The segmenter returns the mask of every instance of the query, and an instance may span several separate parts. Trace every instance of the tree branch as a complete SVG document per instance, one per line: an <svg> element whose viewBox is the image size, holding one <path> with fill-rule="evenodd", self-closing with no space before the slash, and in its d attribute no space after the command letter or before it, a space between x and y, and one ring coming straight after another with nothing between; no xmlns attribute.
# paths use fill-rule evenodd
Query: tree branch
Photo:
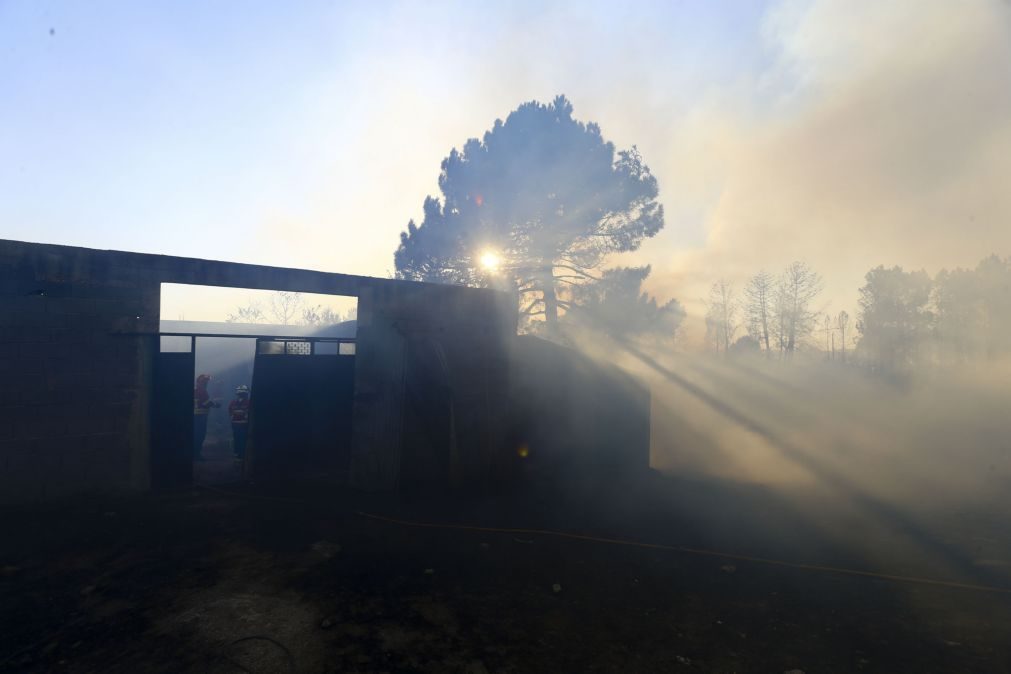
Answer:
<svg viewBox="0 0 1011 674"><path fill-rule="evenodd" d="M602 279L595 276L575 266L564 264L554 264L552 268L556 268L567 269L576 273L583 277L588 278L592 280L599 281Z"/></svg>
<svg viewBox="0 0 1011 674"><path fill-rule="evenodd" d="M531 315L531 310L536 306L543 303L543 298L536 298L528 304L525 308L520 311L520 315Z"/></svg>
<svg viewBox="0 0 1011 674"><path fill-rule="evenodd" d="M555 277L555 279L563 283L573 286L580 286L585 285L568 279L573 278L585 278L583 277Z"/></svg>

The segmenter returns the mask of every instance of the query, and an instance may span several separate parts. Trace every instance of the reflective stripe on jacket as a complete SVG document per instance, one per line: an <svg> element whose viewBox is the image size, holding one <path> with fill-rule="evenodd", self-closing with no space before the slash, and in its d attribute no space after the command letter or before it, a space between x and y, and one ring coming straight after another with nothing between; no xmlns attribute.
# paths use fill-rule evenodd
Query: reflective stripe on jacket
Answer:
<svg viewBox="0 0 1011 674"><path fill-rule="evenodd" d="M237 399L231 401L228 408L232 424L246 424L249 420L249 415L250 399Z"/></svg>
<svg viewBox="0 0 1011 674"><path fill-rule="evenodd" d="M209 409L214 406L214 404L205 388L194 388L194 406L193 411L194 415L207 415Z"/></svg>

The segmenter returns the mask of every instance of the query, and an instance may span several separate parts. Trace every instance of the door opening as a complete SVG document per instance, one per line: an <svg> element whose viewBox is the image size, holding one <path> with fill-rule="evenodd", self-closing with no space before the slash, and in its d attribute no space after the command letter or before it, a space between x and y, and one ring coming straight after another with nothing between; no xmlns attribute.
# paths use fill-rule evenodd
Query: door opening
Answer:
<svg viewBox="0 0 1011 674"><path fill-rule="evenodd" d="M357 298L163 284L161 329L156 359L152 425L152 485L159 487L230 483L251 477L258 455L261 469L271 465L273 475L332 479L344 471L350 449L351 402L354 389L354 360ZM266 323L273 305L283 323ZM228 299L207 303L223 292ZM228 302L238 308L227 313Z"/></svg>

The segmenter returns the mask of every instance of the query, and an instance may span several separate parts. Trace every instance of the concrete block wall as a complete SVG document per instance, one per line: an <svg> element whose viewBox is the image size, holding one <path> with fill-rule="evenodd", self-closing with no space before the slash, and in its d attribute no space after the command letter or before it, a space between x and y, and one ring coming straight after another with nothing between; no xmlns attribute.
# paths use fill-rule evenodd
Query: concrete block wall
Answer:
<svg viewBox="0 0 1011 674"><path fill-rule="evenodd" d="M144 378L149 366L149 346L143 338L114 336L115 332L150 330L157 327L159 287L123 286L77 282L69 278L53 280L37 279L34 270L4 265L0 278L0 502L26 502L46 500L86 491L147 487L145 423L149 412Z"/></svg>
<svg viewBox="0 0 1011 674"><path fill-rule="evenodd" d="M414 339L436 340L447 359L457 411L460 479L487 477L505 416L509 344L516 332L516 297L494 291L223 262L0 240L0 502L18 502L57 498L79 492L126 488L147 489L150 483L150 405L161 283L181 283L357 296L359 303L351 477L353 486L388 489L396 487L402 437L405 342Z"/></svg>
<svg viewBox="0 0 1011 674"><path fill-rule="evenodd" d="M457 456L453 458L451 481L459 485L489 478L497 465L497 455L504 449L508 402L508 361L517 323L516 298L504 293L449 286L386 283L363 288L359 296L354 427L350 473L352 487L383 490L397 488L402 451L409 451L410 439L403 437L405 357L410 340L426 340L445 357L454 408Z"/></svg>

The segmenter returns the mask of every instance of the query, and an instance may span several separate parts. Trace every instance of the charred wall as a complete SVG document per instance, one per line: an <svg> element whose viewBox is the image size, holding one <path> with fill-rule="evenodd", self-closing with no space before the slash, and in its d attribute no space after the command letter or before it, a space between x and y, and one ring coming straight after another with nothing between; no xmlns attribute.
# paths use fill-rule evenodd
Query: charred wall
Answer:
<svg viewBox="0 0 1011 674"><path fill-rule="evenodd" d="M349 481L353 487L391 490L399 485L403 457L416 458L426 451L410 431L405 436L405 392L410 379L439 372L451 418L451 482L487 477L501 446L507 407L508 349L516 328L515 298L495 291L423 284L303 270L0 240L0 502L50 499L82 491L150 488L151 396L160 309L160 283L178 283L358 296L359 308ZM419 370L417 362L438 367Z"/></svg>
<svg viewBox="0 0 1011 674"><path fill-rule="evenodd" d="M134 337L111 337L115 332L157 331L159 284L127 282L115 278L105 266L87 257L53 255L50 251L0 242L0 501L32 501L55 498L82 491L123 487L146 488L150 477L147 456L148 390L145 383L150 376L150 342Z"/></svg>
<svg viewBox="0 0 1011 674"><path fill-rule="evenodd" d="M422 483L430 479L412 473L411 467L430 459L443 462L448 471L436 480L456 484L489 477L503 448L507 409L509 350L516 331L515 299L508 295L490 291L479 294L468 288L419 284L388 285L366 289L359 297L358 341L354 424L356 429L352 447L351 481L353 485L373 489L390 489L419 478ZM443 457L431 444L440 436L449 441ZM416 423L426 418L441 428L432 432ZM419 390L430 400L418 401Z"/></svg>

